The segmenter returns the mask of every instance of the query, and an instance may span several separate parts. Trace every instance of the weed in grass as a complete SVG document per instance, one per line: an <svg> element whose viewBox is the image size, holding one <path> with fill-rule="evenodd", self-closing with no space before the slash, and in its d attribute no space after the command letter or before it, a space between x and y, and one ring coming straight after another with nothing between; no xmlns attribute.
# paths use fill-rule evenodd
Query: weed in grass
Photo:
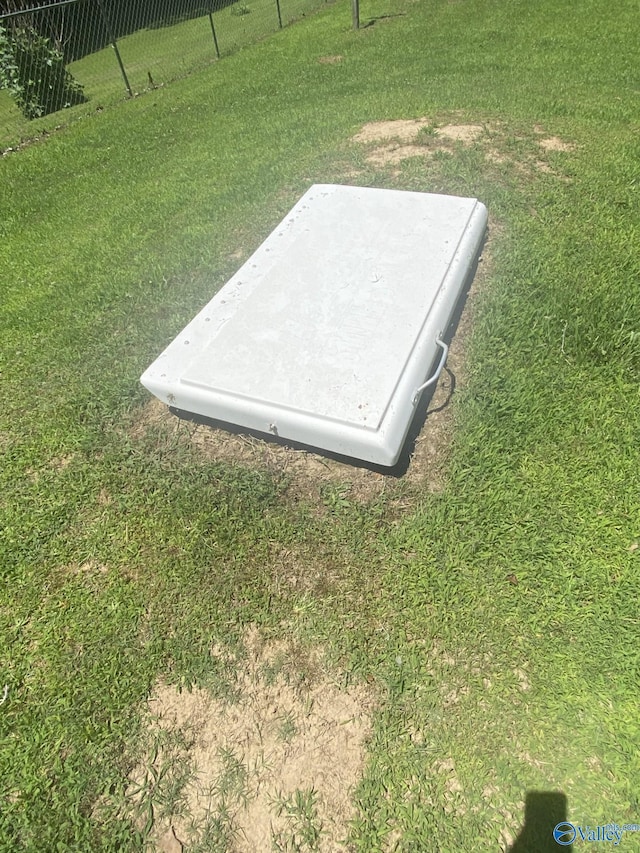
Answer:
<svg viewBox="0 0 640 853"><path fill-rule="evenodd" d="M295 736L298 730L296 724L295 719L292 713L288 712L282 719L279 731L278 733L280 738L286 743L290 743Z"/></svg>
<svg viewBox="0 0 640 853"><path fill-rule="evenodd" d="M220 747L218 754L221 764L221 772L216 783L215 793L222 801L235 803L240 802L246 806L249 796L247 788L248 778L248 771L246 765L233 749L226 747Z"/></svg>
<svg viewBox="0 0 640 853"><path fill-rule="evenodd" d="M285 817L286 829L274 832L272 836L272 849L278 853L313 853L318 850L321 838L322 825L319 819L317 805L317 792L313 788L305 790L296 789L294 793L288 796L279 793L271 804L276 817Z"/></svg>
<svg viewBox="0 0 640 853"><path fill-rule="evenodd" d="M351 502L348 497L349 493L348 487L343 485L332 485L326 487L323 491L323 501L331 513L337 514L350 508Z"/></svg>
<svg viewBox="0 0 640 853"><path fill-rule="evenodd" d="M435 125L429 123L424 125L419 128L415 137L415 141L419 144L426 145L430 145L439 139L439 132Z"/></svg>
<svg viewBox="0 0 640 853"><path fill-rule="evenodd" d="M234 825L233 816L227 807L221 804L218 813L208 814L199 825L192 826L188 836L193 840L188 849L193 853L226 853L237 845L239 838L238 832Z"/></svg>

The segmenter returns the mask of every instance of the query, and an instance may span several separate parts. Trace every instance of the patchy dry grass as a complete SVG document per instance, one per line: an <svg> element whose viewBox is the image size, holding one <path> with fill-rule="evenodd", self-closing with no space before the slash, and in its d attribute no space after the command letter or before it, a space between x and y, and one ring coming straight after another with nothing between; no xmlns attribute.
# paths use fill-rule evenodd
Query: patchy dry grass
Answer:
<svg viewBox="0 0 640 853"><path fill-rule="evenodd" d="M402 119L368 122L352 138L352 142L357 143L365 148L365 160L370 166L381 169L392 166L398 166L412 158L430 159L438 156L452 157L457 148L473 148L480 151L487 162L506 166L523 175L543 172L563 177L544 157L549 152L567 153L575 150L575 144L555 136L545 136L541 125L535 125L527 136L511 134L501 122L470 123L452 123L450 117L440 120L425 117L416 119ZM397 178L401 173L395 170L394 174Z"/></svg>

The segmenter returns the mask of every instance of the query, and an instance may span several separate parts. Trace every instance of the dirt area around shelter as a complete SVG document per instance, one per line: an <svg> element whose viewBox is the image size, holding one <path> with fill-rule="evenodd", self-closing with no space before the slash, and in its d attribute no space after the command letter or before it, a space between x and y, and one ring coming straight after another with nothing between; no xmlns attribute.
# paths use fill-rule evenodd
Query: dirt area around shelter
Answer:
<svg viewBox="0 0 640 853"><path fill-rule="evenodd" d="M399 480L379 470L348 463L331 457L273 442L268 437L260 438L178 418L160 400L152 399L139 413L130 434L134 437L151 428L159 428L173 439L187 443L206 461L220 461L269 471L275 478L287 481L286 494L296 501L304 501L320 507L325 500L327 488L341 491L344 498L366 504L378 499L398 485ZM431 398L424 423L414 442L408 466L400 479L404 485L434 492L442 490L452 424L451 397L463 371L466 339L470 331L470 304L452 340L446 367ZM469 294L468 301L472 301L477 291L477 284Z"/></svg>
<svg viewBox="0 0 640 853"><path fill-rule="evenodd" d="M212 426L184 421L172 414L168 407L157 400L151 400L140 413L135 433L145 426L158 426L169 435L190 445L204 461L242 465L271 473L275 478L286 482L286 494L295 501L304 501L319 507L325 502L327 489L339 491L343 498L365 504L380 498L397 484L395 478L384 473L312 452L274 443L265 435L264 439ZM450 350L449 365L443 373L431 402L431 408L423 429L416 439L412 456L402 480L406 485L420 486L432 492L442 489L451 416L448 407L456 379L457 353Z"/></svg>
<svg viewBox="0 0 640 853"><path fill-rule="evenodd" d="M475 305L491 266L492 226L468 292L462 298L459 307L460 315L453 333L449 335L450 345L446 366L428 403L426 414L418 415L411 429L405 469L399 473L363 466L287 445L241 432L231 432L219 427L180 419L166 405L154 398L136 412L127 432L135 441L151 430L159 431L168 443L185 442L203 461L242 465L257 470L266 470L276 479L285 483L285 495L295 502L306 502L322 514L327 503L327 490L339 499L365 504L406 489L433 492L441 491L444 485L453 427L452 399L454 392L464 384L468 342L471 334Z"/></svg>
<svg viewBox="0 0 640 853"><path fill-rule="evenodd" d="M361 686L342 687L327 674L320 649L306 650L306 667L316 667L317 677L310 683L300 683L296 665L299 650L289 641L265 641L256 627L249 627L244 638L247 659L223 661L235 669L234 701L222 701L200 688L182 691L162 683L157 685L148 700L150 732L156 744L147 761L140 763L129 776L136 822L141 823L153 807L153 824L148 838L152 849L161 853L174 853L206 843L214 831L232 853L260 853L273 850L295 850L303 843L322 853L342 850L353 813L352 796L363 770L375 698ZM225 657L225 650L216 646L210 651L213 657Z"/></svg>

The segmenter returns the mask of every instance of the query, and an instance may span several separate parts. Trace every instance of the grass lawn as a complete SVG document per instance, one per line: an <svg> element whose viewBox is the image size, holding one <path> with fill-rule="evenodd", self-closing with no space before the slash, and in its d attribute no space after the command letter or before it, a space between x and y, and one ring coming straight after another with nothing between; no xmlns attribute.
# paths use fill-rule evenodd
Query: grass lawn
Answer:
<svg viewBox="0 0 640 853"><path fill-rule="evenodd" d="M568 2L372 0L360 10L366 26L354 33L346 1L173 84L98 112L0 160L0 453L0 779L0 849L35 851L223 850L542 851L558 849L550 830L561 819L587 826L640 823L639 623L640 525L640 132L640 67L635 0ZM477 196L490 209L490 237L457 337L456 390L445 411L427 416L420 452L435 442L432 424L445 423L449 436L434 455L438 479L428 473L387 480L270 451L238 438L232 447L155 409L137 380L142 371L264 238L310 183L324 181ZM410 141L369 126L368 142L353 139L370 122L425 118ZM640 850L640 834L628 831L618 849ZM571 850L601 849L578 836Z"/></svg>

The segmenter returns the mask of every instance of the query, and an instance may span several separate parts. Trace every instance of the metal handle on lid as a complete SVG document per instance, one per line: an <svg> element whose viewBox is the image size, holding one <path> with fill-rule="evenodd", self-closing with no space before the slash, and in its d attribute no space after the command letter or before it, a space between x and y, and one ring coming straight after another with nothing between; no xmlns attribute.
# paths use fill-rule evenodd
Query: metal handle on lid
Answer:
<svg viewBox="0 0 640 853"><path fill-rule="evenodd" d="M444 367L448 354L449 346L441 339L440 334L436 340L436 344L441 348L443 352L437 367L433 375L423 384L416 389L412 401L412 405L416 404L421 393L427 388L437 382Z"/></svg>

